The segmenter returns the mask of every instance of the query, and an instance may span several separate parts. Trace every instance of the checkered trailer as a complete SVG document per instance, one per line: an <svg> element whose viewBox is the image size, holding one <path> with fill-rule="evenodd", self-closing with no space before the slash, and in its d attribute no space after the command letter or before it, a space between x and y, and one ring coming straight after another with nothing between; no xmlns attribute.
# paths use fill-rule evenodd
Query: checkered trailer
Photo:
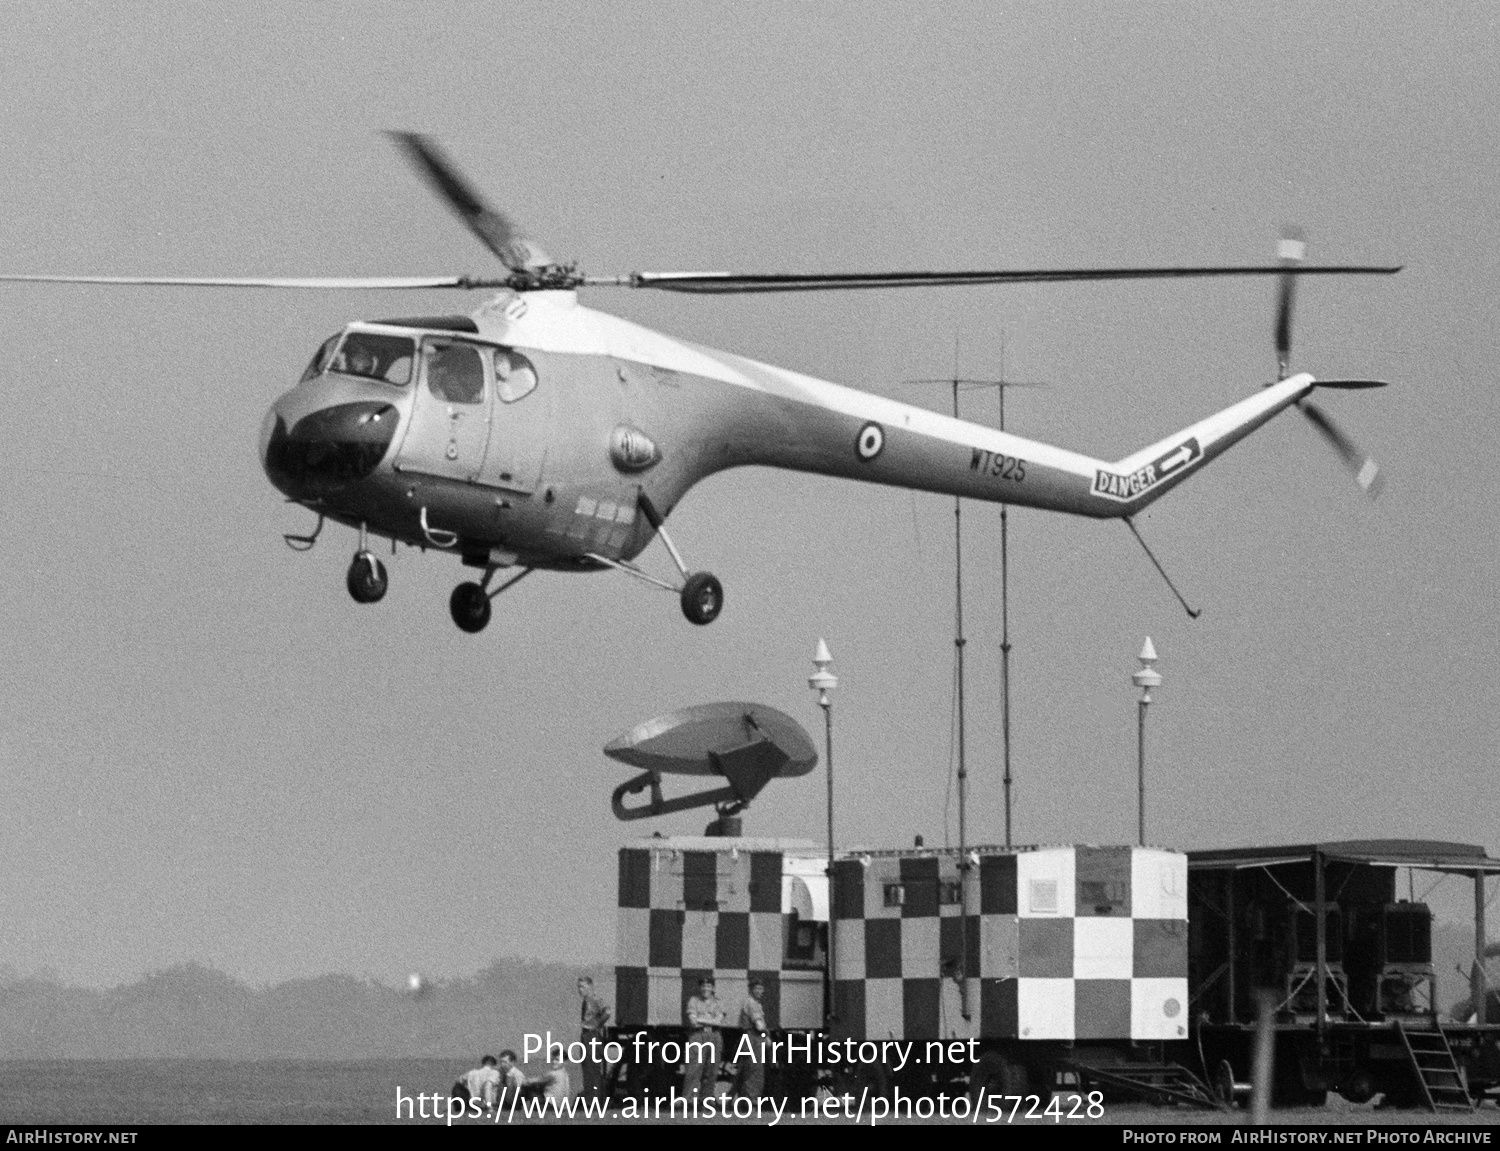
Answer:
<svg viewBox="0 0 1500 1151"><path fill-rule="evenodd" d="M704 974L714 975L720 999L732 1012L753 976L765 980L768 1025L782 1032L823 1032L827 926L832 911L834 1010L828 1040L977 1040L977 1062L935 1066L912 1063L901 1072L903 1090L920 1092L989 1089L1011 1094L1087 1082L1130 1086L1128 1063L1156 1060L1188 1039L1187 857L1176 851L1131 847L972 848L965 876L956 850L843 851L834 864L830 910L826 855L816 845L772 839L679 837L638 840L620 850L616 995L619 1032L655 1031L661 1039L682 1038L686 1005ZM677 1066L630 1069L628 1090L664 1091L680 1072ZM793 1093L813 1090L815 1066L781 1068L777 1089ZM834 1075L864 1075L877 1092L888 1086L885 1070L853 1065L831 1069Z"/></svg>
<svg viewBox="0 0 1500 1151"><path fill-rule="evenodd" d="M620 1028L683 1026L685 1006L704 974L714 975L720 1000L729 1008L743 1001L751 976L759 976L767 986L764 1004L771 1029L810 1030L822 1028L827 912L826 855L814 845L800 841L748 838L675 837L638 840L620 850L616 963L616 1017Z"/></svg>
<svg viewBox="0 0 1500 1151"><path fill-rule="evenodd" d="M1178 1040L1187 1037L1187 951L1186 856L1150 848L1069 846L1021 850L973 849L966 892L961 889L957 852L926 850L848 853L834 870L835 989L837 1033L868 1038L961 1038L1047 1040ZM967 973L967 1006L960 993L959 974Z"/></svg>

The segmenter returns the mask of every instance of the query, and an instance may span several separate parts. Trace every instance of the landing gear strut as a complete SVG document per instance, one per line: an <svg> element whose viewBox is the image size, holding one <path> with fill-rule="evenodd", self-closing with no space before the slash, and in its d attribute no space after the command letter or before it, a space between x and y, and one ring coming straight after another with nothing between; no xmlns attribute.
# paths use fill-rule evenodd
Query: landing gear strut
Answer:
<svg viewBox="0 0 1500 1151"><path fill-rule="evenodd" d="M666 590L678 593L683 614L693 624L703 626L713 622L722 610L724 595L721 583L711 572L690 573L680 554L665 531L661 515L643 491L638 495L638 506L668 551L684 582L679 588L649 574L632 564L593 553L587 553L588 558L606 566L614 568Z"/></svg>
<svg viewBox="0 0 1500 1151"><path fill-rule="evenodd" d="M381 561L367 547L367 531L362 523L360 534L360 546L352 560L346 579L346 585L351 596L355 601L362 604L375 603L383 599L388 587L387 571Z"/></svg>

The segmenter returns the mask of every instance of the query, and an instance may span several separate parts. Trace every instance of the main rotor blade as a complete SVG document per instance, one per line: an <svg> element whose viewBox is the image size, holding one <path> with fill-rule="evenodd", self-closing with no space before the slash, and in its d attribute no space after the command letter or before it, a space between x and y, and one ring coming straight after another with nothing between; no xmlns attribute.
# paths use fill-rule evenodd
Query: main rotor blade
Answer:
<svg viewBox="0 0 1500 1151"><path fill-rule="evenodd" d="M1309 402L1305 401L1298 405L1302 411L1331 444L1359 485L1373 499L1378 495L1383 485L1383 477L1376 462L1359 448L1321 409Z"/></svg>
<svg viewBox="0 0 1500 1151"><path fill-rule="evenodd" d="M262 288L319 290L392 290L446 288L495 288L507 286L507 280L464 276L382 277L269 277L227 278L19 275L0 275L0 282L16 282L137 286Z"/></svg>
<svg viewBox="0 0 1500 1151"><path fill-rule="evenodd" d="M864 289L906 287L1160 279L1206 277L1333 275L1389 275L1400 271L1402 266L1330 265L1287 268L1276 266L1193 266L1177 267L975 271L946 272L806 273L741 274L725 272L638 272L616 277L580 277L583 285L646 288L686 293L721 294Z"/></svg>
<svg viewBox="0 0 1500 1151"><path fill-rule="evenodd" d="M1278 255L1281 265L1275 332L1275 342L1278 359L1278 380L1286 379L1290 372L1290 356L1292 337L1292 320L1295 291L1295 278L1306 251L1305 237L1300 228L1288 228L1283 232L1278 248Z"/></svg>
<svg viewBox="0 0 1500 1151"><path fill-rule="evenodd" d="M508 268L517 272L526 272L550 266L553 262L539 247L525 237L512 220L486 204L480 194L459 173L456 167L430 138L410 132L388 132L433 187L488 249Z"/></svg>

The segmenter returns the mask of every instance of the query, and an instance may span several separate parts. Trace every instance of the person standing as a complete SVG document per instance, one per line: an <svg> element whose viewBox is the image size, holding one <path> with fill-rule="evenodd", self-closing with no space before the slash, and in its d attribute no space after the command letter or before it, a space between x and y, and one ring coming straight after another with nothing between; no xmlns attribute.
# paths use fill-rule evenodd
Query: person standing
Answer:
<svg viewBox="0 0 1500 1151"><path fill-rule="evenodd" d="M736 1095L757 1101L764 1092L766 1059L768 1052L768 1030L763 1001L766 987L761 979L755 978L749 984L748 993L741 1006L738 1025L743 1032L750 1050L749 1060L740 1060Z"/></svg>
<svg viewBox="0 0 1500 1151"><path fill-rule="evenodd" d="M689 1048L684 1079L684 1094L693 1098L701 1096L705 1084L711 1094L716 1086L719 1063L721 1029L724 1022L724 1013L715 993L715 981L710 975L699 980L698 994L689 999L685 1009Z"/></svg>
<svg viewBox="0 0 1500 1151"><path fill-rule="evenodd" d="M590 1100L600 1095L604 1087L606 1068L602 1055L610 1009L595 995L593 979L586 976L579 979L577 985L581 1000L581 1018L580 1040L588 1049L588 1055L582 1064L582 1097Z"/></svg>

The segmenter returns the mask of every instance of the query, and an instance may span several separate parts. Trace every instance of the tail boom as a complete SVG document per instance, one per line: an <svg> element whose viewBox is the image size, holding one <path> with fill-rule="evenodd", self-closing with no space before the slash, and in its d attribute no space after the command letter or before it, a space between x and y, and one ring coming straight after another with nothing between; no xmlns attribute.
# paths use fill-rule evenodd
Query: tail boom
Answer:
<svg viewBox="0 0 1500 1151"><path fill-rule="evenodd" d="M1110 465L1100 465L1095 474L1090 493L1102 501L1101 510L1091 513L1103 517L1133 516L1286 408L1298 403L1315 389L1315 379L1309 374L1301 372Z"/></svg>

